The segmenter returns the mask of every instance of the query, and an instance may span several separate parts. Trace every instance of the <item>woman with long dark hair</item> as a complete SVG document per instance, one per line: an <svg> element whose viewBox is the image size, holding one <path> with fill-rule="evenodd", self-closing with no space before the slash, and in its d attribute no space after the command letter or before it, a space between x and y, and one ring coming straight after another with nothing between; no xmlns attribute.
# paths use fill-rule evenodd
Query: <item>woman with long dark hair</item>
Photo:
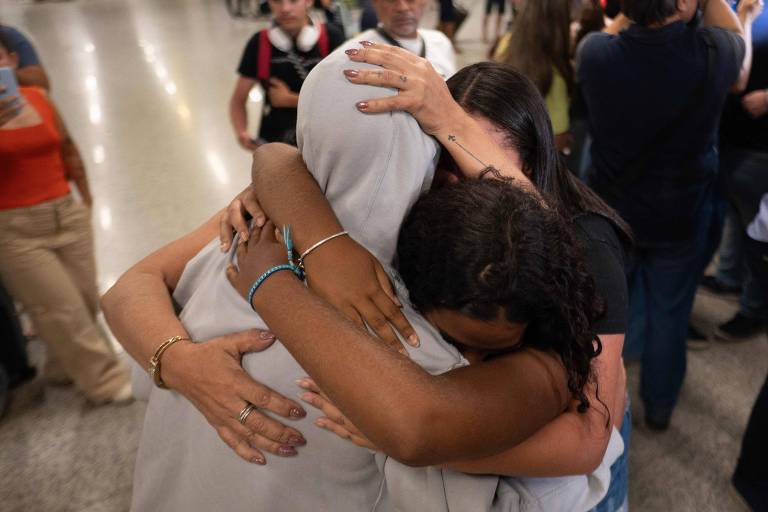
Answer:
<svg viewBox="0 0 768 512"><path fill-rule="evenodd" d="M574 89L574 73L571 61L571 2L567 0L536 0L525 2L519 15L515 19L508 33L501 39L494 55L494 60L513 67L532 80L545 100L556 138L558 149L562 151L569 147L568 141L569 123L568 113L571 95Z"/></svg>

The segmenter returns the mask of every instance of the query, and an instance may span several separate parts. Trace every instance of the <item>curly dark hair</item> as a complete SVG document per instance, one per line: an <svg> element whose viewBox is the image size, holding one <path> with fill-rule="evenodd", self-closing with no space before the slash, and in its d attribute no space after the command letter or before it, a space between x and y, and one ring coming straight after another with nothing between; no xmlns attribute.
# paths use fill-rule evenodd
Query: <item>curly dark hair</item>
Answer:
<svg viewBox="0 0 768 512"><path fill-rule="evenodd" d="M480 320L497 319L501 308L509 322L523 322L528 324L520 346L557 353L566 369L569 390L580 402L579 411L584 413L590 405L583 388L592 378L591 361L601 353L602 346L594 330L594 323L603 313L603 303L596 293L594 283L585 266L581 246L566 222L555 210L546 208L529 194L508 182L496 180L470 180L430 191L417 201L405 219L400 230L395 264L409 292L412 305L422 313L438 308L447 308Z"/></svg>

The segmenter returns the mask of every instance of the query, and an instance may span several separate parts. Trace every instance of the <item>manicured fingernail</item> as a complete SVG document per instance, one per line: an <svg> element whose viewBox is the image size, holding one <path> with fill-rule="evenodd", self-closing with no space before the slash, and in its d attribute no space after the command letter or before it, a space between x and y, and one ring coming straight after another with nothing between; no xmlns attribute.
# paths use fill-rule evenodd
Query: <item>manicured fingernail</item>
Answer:
<svg viewBox="0 0 768 512"><path fill-rule="evenodd" d="M317 426L321 428L326 428L327 426L327 425L326 421L322 418L319 418L313 423Z"/></svg>
<svg viewBox="0 0 768 512"><path fill-rule="evenodd" d="M358 55L359 51L358 49L349 49L344 52L349 56L354 56Z"/></svg>
<svg viewBox="0 0 768 512"><path fill-rule="evenodd" d="M293 447L289 446L281 446L278 450L278 454L282 456L293 456L297 455L297 451Z"/></svg>
<svg viewBox="0 0 768 512"><path fill-rule="evenodd" d="M266 461L263 458L259 457L253 457L251 460L251 462L259 465L265 465Z"/></svg>
<svg viewBox="0 0 768 512"><path fill-rule="evenodd" d="M288 441L289 444L295 446L302 446L306 444L306 440L303 437L295 435L289 438Z"/></svg>
<svg viewBox="0 0 768 512"><path fill-rule="evenodd" d="M262 216L258 216L255 221L257 226L259 227L263 227L264 223L265 225L266 219Z"/></svg>
<svg viewBox="0 0 768 512"><path fill-rule="evenodd" d="M306 412L302 409L297 407L294 407L290 409L289 413L290 417L297 418L302 418L306 416Z"/></svg>
<svg viewBox="0 0 768 512"><path fill-rule="evenodd" d="M266 331L262 331L259 337L264 340L271 340L275 338L275 336L273 333Z"/></svg>
<svg viewBox="0 0 768 512"><path fill-rule="evenodd" d="M313 403L312 402L314 398L314 394L310 392L305 392L300 394L300 398L305 401L311 403Z"/></svg>
<svg viewBox="0 0 768 512"><path fill-rule="evenodd" d="M295 382L298 386L302 388L307 389L309 388L309 383L304 379L297 379Z"/></svg>
<svg viewBox="0 0 768 512"><path fill-rule="evenodd" d="M374 46L374 43L366 40L367 41L361 41L360 43L361 45L366 47L370 47Z"/></svg>
<svg viewBox="0 0 768 512"><path fill-rule="evenodd" d="M420 345L420 341L418 336L414 333L408 337L408 342L411 346L415 347L419 347Z"/></svg>
<svg viewBox="0 0 768 512"><path fill-rule="evenodd" d="M221 252L226 252L228 248L228 244L223 242L220 244L220 248Z"/></svg>
<svg viewBox="0 0 768 512"><path fill-rule="evenodd" d="M366 110L370 107L369 106L368 102L363 101L357 103L356 106L359 110Z"/></svg>
<svg viewBox="0 0 768 512"><path fill-rule="evenodd" d="M249 233L246 231L240 233L241 241L241 243L247 241L249 237Z"/></svg>
<svg viewBox="0 0 768 512"><path fill-rule="evenodd" d="M343 72L347 77L354 78L358 77L359 73L357 70L346 69L348 70L344 70Z"/></svg>

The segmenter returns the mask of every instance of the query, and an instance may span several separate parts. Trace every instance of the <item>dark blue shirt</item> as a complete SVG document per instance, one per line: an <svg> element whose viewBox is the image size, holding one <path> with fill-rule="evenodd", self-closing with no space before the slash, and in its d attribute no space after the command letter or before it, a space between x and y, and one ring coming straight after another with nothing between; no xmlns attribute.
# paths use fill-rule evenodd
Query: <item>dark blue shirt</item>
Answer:
<svg viewBox="0 0 768 512"><path fill-rule="evenodd" d="M745 49L743 38L720 28L692 28L680 21L658 28L649 28L633 25L617 36L601 33L591 34L581 43L577 58L577 77L586 105L593 142L591 150L592 162L590 185L631 224L639 243L678 242L692 237L699 210L711 193L718 167L716 135L722 109L729 87L737 80ZM711 79L706 84L708 55L704 31L709 33L716 50ZM644 161L643 170L630 180L625 179L629 168L637 161ZM699 104L693 108L686 107L693 100Z"/></svg>
<svg viewBox="0 0 768 512"><path fill-rule="evenodd" d="M752 118L742 107L741 100L744 95L754 91L768 89L768 11L764 11L754 22L752 27L753 49L753 58L750 76L744 93L730 96L723 114L721 125L721 138L722 144L750 150L768 152L768 115L764 115L756 119Z"/></svg>

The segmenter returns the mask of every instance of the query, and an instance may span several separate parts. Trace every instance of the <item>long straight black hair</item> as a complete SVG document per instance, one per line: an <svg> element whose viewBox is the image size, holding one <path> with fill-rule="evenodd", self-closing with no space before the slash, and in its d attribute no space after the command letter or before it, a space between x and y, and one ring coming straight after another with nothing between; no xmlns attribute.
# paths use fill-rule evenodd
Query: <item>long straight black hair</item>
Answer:
<svg viewBox="0 0 768 512"><path fill-rule="evenodd" d="M482 116L506 134L507 144L520 154L524 172L538 189L542 191L567 220L572 220L586 213L593 213L608 219L626 242L632 242L631 230L624 220L594 192L568 170L556 148L551 124L543 98L533 83L521 73L506 65L489 62L483 62L464 67L446 82L453 97L467 112Z"/></svg>

